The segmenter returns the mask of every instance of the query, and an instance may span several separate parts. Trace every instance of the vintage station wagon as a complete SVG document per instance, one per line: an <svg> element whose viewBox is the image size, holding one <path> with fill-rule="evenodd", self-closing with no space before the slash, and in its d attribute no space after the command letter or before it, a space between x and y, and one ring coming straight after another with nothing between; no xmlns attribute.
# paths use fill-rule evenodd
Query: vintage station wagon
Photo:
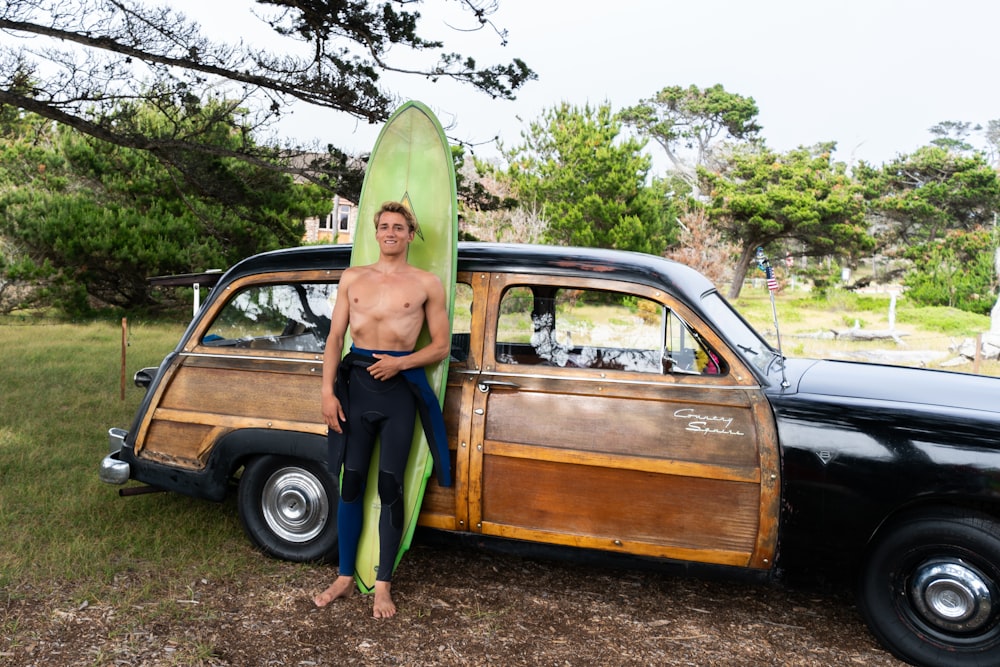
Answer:
<svg viewBox="0 0 1000 667"><path fill-rule="evenodd" d="M875 635L898 657L922 665L997 665L1000 653L1000 379L936 371L832 361L786 360L736 313L706 278L689 268L660 258L624 252L550 247L461 244L445 416L456 484L446 489L430 481L419 520L425 528L517 544L523 550L561 548L572 556L617 555L658 563L696 565L769 577L816 572L857 578L861 611ZM336 480L327 467L327 444L319 407L322 355L339 277L349 261L349 246L286 249L249 258L222 275L174 351L157 368L140 371L135 380L148 391L130 429L110 429L111 452L101 464L101 479L118 485L133 479L156 488L219 501L237 487L239 513L251 541L274 557L302 561L336 558Z"/></svg>

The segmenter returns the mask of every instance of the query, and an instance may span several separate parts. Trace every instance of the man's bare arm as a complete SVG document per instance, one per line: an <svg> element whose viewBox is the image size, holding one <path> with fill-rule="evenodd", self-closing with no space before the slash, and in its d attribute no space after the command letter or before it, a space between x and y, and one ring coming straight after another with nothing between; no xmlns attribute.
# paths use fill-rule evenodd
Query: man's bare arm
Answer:
<svg viewBox="0 0 1000 667"><path fill-rule="evenodd" d="M337 291L337 297L331 317L331 324L323 356L322 386L321 390L322 412L325 423L336 432L343 432L340 422L346 419L339 400L334 393L334 385L343 351L349 319L349 302L348 295L350 283L353 282L353 273L348 269L343 275Z"/></svg>

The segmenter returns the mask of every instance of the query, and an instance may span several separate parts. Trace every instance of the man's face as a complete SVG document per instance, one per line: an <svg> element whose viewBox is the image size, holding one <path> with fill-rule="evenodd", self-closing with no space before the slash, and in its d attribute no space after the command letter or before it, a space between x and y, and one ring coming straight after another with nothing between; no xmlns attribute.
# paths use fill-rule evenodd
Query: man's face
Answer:
<svg viewBox="0 0 1000 667"><path fill-rule="evenodd" d="M410 229L406 219L402 214L394 212L383 212L376 227L376 239L382 252L391 255L405 252L409 244L413 240L414 234Z"/></svg>

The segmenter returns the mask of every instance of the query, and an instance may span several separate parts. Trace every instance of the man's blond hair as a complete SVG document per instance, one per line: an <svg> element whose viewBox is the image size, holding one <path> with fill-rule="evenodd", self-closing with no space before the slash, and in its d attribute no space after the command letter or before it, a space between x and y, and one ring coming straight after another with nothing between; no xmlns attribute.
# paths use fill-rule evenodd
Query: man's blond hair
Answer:
<svg viewBox="0 0 1000 667"><path fill-rule="evenodd" d="M374 216L374 224L377 229L381 215L386 212L391 212L400 214L406 219L410 232L415 232L417 228L415 216L410 209L401 202L393 201L386 201L377 211Z"/></svg>

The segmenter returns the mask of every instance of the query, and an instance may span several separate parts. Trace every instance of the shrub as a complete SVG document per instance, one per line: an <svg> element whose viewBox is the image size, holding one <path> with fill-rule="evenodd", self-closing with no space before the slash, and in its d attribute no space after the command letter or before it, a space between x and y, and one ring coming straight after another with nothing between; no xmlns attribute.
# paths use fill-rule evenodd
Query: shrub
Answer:
<svg viewBox="0 0 1000 667"><path fill-rule="evenodd" d="M995 232L981 230L972 233L952 232L942 239L914 246L906 251L905 256L914 261L915 266L904 278L908 298L921 305L930 306L947 306L978 314L988 314L997 300L997 277L994 265L995 250L997 243Z"/></svg>

